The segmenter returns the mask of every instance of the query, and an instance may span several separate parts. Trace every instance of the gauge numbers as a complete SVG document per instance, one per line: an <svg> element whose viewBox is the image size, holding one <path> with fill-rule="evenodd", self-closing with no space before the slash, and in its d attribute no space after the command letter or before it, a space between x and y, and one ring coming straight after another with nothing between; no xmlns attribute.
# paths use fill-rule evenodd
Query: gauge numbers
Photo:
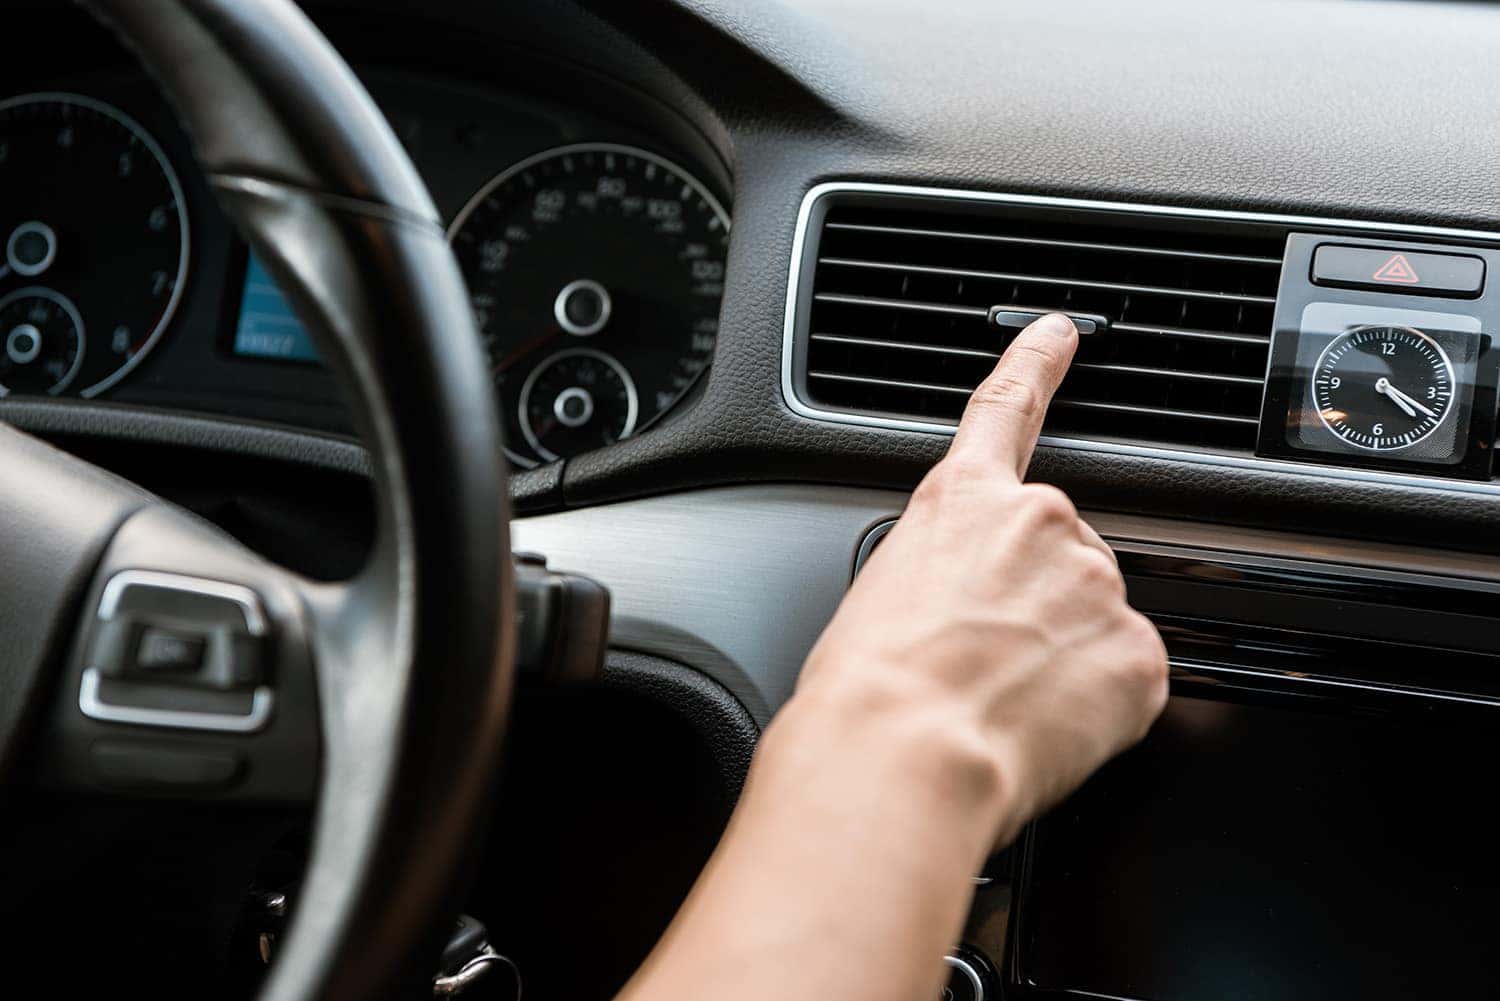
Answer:
<svg viewBox="0 0 1500 1001"><path fill-rule="evenodd" d="M450 231L501 402L510 458L525 467L606 446L649 426L682 400L709 363L716 341L729 229L728 214L703 184L680 167L648 151L611 144L581 144L546 151L512 166L482 188L457 216Z"/></svg>
<svg viewBox="0 0 1500 1001"><path fill-rule="evenodd" d="M1455 379L1452 363L1440 345L1424 332L1408 326L1377 325L1354 328L1334 338L1321 354L1312 372L1312 391L1316 407L1324 426L1346 443L1361 450L1388 451L1403 449L1423 441L1445 422L1454 401Z"/></svg>

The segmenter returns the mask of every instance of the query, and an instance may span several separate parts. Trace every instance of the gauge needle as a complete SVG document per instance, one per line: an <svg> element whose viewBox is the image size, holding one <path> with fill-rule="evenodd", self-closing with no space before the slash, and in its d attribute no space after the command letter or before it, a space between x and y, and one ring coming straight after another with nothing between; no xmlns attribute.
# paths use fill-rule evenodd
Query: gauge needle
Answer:
<svg viewBox="0 0 1500 1001"><path fill-rule="evenodd" d="M562 331L558 329L553 329L548 332L522 345L505 356L493 369L495 375L499 376L512 366L532 352L544 345L556 337L561 336Z"/></svg>
<svg viewBox="0 0 1500 1001"><path fill-rule="evenodd" d="M1436 417L1437 413L1393 386L1388 379L1383 377L1376 381L1375 390L1390 399L1410 417L1414 417L1419 410L1428 417Z"/></svg>

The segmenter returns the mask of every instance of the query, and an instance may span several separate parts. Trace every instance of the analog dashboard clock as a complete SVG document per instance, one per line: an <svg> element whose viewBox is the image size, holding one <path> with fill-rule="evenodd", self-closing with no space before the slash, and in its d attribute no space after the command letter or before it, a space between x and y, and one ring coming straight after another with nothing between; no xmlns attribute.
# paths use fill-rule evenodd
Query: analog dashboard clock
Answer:
<svg viewBox="0 0 1500 1001"><path fill-rule="evenodd" d="M1321 287L1310 284L1311 255L1321 238L1293 236L1289 240L1276 312L1257 439L1258 456L1435 477L1489 480L1492 474L1500 364L1491 330L1500 328L1500 313L1486 297L1470 300Z"/></svg>
<svg viewBox="0 0 1500 1001"><path fill-rule="evenodd" d="M1329 431L1353 448L1375 452L1392 452L1420 444L1446 423L1453 411L1456 378L1453 363L1437 340L1415 327L1391 325L1371 325L1352 329L1330 340L1312 369L1311 390L1318 417Z"/></svg>

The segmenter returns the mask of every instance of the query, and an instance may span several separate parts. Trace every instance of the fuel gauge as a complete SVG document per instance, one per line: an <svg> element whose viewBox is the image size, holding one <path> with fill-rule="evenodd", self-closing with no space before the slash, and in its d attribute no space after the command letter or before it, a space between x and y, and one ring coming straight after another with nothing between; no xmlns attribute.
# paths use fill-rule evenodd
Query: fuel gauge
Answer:
<svg viewBox="0 0 1500 1001"><path fill-rule="evenodd" d="M520 426L530 448L546 462L612 444L630 435L635 429L639 412L638 394L633 379L621 364L605 352L581 348L558 352L536 367L522 385L519 400Z"/></svg>
<svg viewBox="0 0 1500 1001"><path fill-rule="evenodd" d="M67 297L48 288L35 286L19 289L0 299L0 397L12 393L56 395L66 389L81 368L85 347L83 322L77 309Z"/></svg>

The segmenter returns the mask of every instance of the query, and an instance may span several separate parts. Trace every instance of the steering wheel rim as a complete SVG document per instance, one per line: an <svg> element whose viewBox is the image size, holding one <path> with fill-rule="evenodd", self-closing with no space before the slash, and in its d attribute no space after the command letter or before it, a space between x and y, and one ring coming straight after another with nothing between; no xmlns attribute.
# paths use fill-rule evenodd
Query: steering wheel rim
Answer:
<svg viewBox="0 0 1500 1001"><path fill-rule="evenodd" d="M378 509L376 542L366 567L350 582L311 583L250 554L221 533L176 508L11 430L0 431L0 462L42 489L0 490L0 548L48 583L31 593L0 586L0 627L17 624L0 688L28 712L0 707L0 761L13 760L26 722L46 721L38 735L63 776L86 773L99 741L128 742L141 726L181 736L183 716L100 714L94 657L121 580L198 582L223 594L249 594L274 629L267 689L278 701L262 728L193 734L194 740L236 754L260 797L297 799L309 782L295 774L298 758L321 746L314 838L306 876L261 997L277 1001L392 996L428 988L487 805L513 689L512 586L500 421L462 280L427 190L378 109L341 58L290 0L83 0L133 48L175 106L219 202L285 292L343 390L371 455ZM50 713L36 707L49 689L60 693ZM61 683L46 683L63 658Z"/></svg>

